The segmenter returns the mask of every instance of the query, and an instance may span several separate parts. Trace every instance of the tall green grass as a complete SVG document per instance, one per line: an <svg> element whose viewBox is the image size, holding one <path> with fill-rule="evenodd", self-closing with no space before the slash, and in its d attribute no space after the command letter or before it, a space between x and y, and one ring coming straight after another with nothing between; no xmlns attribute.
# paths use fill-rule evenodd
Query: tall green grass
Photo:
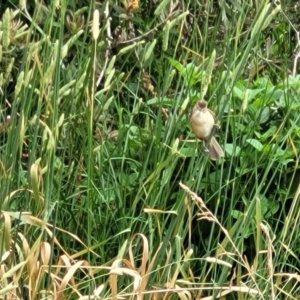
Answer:
<svg viewBox="0 0 300 300"><path fill-rule="evenodd" d="M0 243L1 263L0 296L9 299L58 299L147 298L166 297L187 299L299 299L299 150L299 82L297 58L293 53L297 48L297 25L292 2L270 4L266 1L159 1L78 2L58 1L48 5L23 2L21 6L3 10L0 26L0 93L1 97L0 154L0 190L1 212ZM225 151L225 158L215 162L210 161L191 132L188 122L188 113L194 102L203 96L216 113L220 129L218 139Z"/></svg>

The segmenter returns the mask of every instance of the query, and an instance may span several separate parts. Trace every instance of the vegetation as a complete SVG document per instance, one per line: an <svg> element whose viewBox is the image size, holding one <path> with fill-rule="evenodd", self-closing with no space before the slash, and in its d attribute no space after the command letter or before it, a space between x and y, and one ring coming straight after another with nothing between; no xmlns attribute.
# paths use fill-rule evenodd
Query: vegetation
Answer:
<svg viewBox="0 0 300 300"><path fill-rule="evenodd" d="M0 200L1 206L0 239L0 294L2 299L114 299L119 298L158 299L300 299L300 294L300 239L299 169L300 133L300 78L298 74L299 21L297 14L298 1L228 1L214 0L198 1L148 0L98 1L19 1L1 5L0 41ZM214 163L208 159L190 129L187 116L191 107L199 98L205 98L215 112L221 128L217 138L227 155Z"/></svg>

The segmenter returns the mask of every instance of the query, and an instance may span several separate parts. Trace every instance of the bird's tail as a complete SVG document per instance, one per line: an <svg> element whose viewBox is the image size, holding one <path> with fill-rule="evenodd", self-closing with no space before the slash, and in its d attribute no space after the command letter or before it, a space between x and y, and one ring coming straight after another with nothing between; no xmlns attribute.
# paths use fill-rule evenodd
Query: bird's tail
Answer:
<svg viewBox="0 0 300 300"><path fill-rule="evenodd" d="M212 136L209 145L208 144L207 148L209 152L209 156L211 160L215 160L220 157L224 157L224 153L221 147L217 141L214 136Z"/></svg>

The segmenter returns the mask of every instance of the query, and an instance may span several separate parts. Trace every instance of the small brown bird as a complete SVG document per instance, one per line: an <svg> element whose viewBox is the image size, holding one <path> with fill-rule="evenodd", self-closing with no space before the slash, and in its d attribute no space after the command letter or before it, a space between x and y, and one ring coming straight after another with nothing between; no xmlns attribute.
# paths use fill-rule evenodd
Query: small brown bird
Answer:
<svg viewBox="0 0 300 300"><path fill-rule="evenodd" d="M191 113L190 117L190 121L191 127L196 137L203 141L204 148L209 154L210 159L215 160L220 157L224 157L224 153L221 147L215 138L214 133L217 126L215 123L214 113L207 108L207 102L203 100L199 100L194 106Z"/></svg>

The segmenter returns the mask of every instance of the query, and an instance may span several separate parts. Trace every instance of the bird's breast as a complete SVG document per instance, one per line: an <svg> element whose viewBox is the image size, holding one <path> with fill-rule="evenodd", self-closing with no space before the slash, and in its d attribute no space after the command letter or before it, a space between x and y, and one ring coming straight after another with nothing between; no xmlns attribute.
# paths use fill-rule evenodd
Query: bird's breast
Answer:
<svg viewBox="0 0 300 300"><path fill-rule="evenodd" d="M196 136L200 139L204 139L209 137L210 135L215 122L213 116L208 112L203 112L197 111L192 114L190 121L192 129Z"/></svg>

